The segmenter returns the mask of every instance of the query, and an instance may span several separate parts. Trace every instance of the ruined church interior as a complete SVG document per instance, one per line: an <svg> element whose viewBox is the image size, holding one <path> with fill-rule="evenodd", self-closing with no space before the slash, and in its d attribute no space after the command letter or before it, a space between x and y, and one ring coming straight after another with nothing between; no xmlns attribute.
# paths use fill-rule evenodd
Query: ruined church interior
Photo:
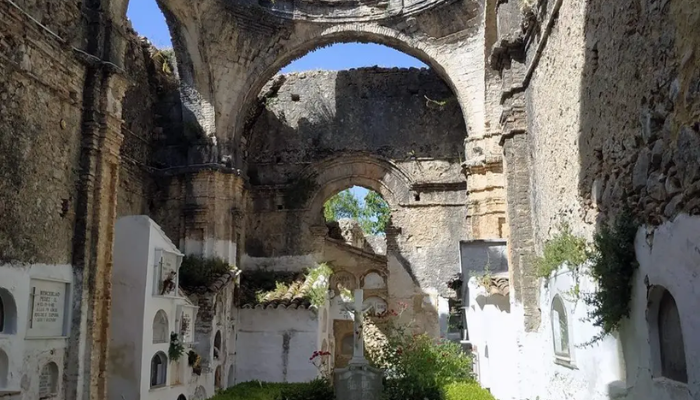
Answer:
<svg viewBox="0 0 700 400"><path fill-rule="evenodd" d="M169 38L167 45L152 42L129 18L146 0L0 0L0 400L700 400L700 199L700 4L689 0L151 0ZM346 44L381 46L416 61L416 65L291 70L287 67L315 53Z"/></svg>

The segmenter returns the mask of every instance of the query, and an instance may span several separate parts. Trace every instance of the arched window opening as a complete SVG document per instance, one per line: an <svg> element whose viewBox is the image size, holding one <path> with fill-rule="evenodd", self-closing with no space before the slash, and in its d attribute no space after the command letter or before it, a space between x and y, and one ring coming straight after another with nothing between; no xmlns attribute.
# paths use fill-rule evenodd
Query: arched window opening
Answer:
<svg viewBox="0 0 700 400"><path fill-rule="evenodd" d="M568 361L570 360L570 353L569 334L567 314L562 299L557 294L552 301L552 311L551 315L554 347L554 352L556 357L563 360Z"/></svg>
<svg viewBox="0 0 700 400"><path fill-rule="evenodd" d="M169 331L167 314L163 310L159 310L156 314L153 321L153 343L168 343L168 333Z"/></svg>
<svg viewBox="0 0 700 400"><path fill-rule="evenodd" d="M660 358L661 376L680 382L687 383L688 379L684 341L679 312L675 300L668 290L664 290L659 302L657 323Z"/></svg>
<svg viewBox="0 0 700 400"><path fill-rule="evenodd" d="M214 342L214 359L220 359L222 338L221 331L217 331Z"/></svg>
<svg viewBox="0 0 700 400"><path fill-rule="evenodd" d="M56 395L58 391L58 382L59 370L57 364L53 362L50 362L42 368L39 379L39 398L42 399L52 397Z"/></svg>
<svg viewBox="0 0 700 400"><path fill-rule="evenodd" d="M130 21L135 31L149 39L149 41L159 48L172 48L170 33L164 15L157 4L156 0L143 0L133 1L128 2L127 17Z"/></svg>
<svg viewBox="0 0 700 400"><path fill-rule="evenodd" d="M167 370L167 356L162 352L157 352L153 357L151 361L151 388L163 386L166 384Z"/></svg>
<svg viewBox="0 0 700 400"><path fill-rule="evenodd" d="M0 334L12 334L16 333L17 321L17 310L14 298L8 290L0 287Z"/></svg>
<svg viewBox="0 0 700 400"><path fill-rule="evenodd" d="M180 394L177 399L178 400L187 400L186 396L184 394Z"/></svg>
<svg viewBox="0 0 700 400"><path fill-rule="evenodd" d="M9 366L9 359L6 353L0 348L0 388L6 388L8 384Z"/></svg>
<svg viewBox="0 0 700 400"><path fill-rule="evenodd" d="M373 43L338 43L312 51L282 68L281 73L297 72L320 69L329 70L345 70L349 69L376 66L380 67L419 68L427 68L428 66L419 60L411 56L387 46Z"/></svg>

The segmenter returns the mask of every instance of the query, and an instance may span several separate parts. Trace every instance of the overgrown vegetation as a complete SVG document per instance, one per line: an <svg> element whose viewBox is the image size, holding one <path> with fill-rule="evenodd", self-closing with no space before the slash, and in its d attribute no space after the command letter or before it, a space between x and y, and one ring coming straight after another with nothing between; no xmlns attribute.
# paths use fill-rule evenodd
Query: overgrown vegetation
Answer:
<svg viewBox="0 0 700 400"><path fill-rule="evenodd" d="M544 247L543 256L536 259L535 263L537 276L547 278L555 271L565 264L571 269L576 268L585 262L588 258L586 246L586 240L573 235L568 224L562 224L559 228L559 233L545 243Z"/></svg>
<svg viewBox="0 0 700 400"><path fill-rule="evenodd" d="M318 308L323 306L325 304L327 296L330 276L333 274L333 270L326 263L322 263L313 268L309 269L307 278L312 284L312 285L308 292L307 297L313 306Z"/></svg>
<svg viewBox="0 0 700 400"><path fill-rule="evenodd" d="M347 218L356 220L360 225L364 233L369 235L384 234L390 219L390 209L388 203L377 193L370 190L365 196L363 201L357 198L350 189L338 193L326 201L324 205L324 216L327 221L336 221L342 218Z"/></svg>
<svg viewBox="0 0 700 400"><path fill-rule="evenodd" d="M206 258L199 256L188 255L184 257L179 272L180 276L179 285L187 290L193 290L203 287L207 287L224 274L236 268L224 260L216 257Z"/></svg>
<svg viewBox="0 0 700 400"><path fill-rule="evenodd" d="M411 323L405 324L401 323L402 314L409 305L402 303L400 313L390 310L382 317L374 321L366 321L366 331L365 336L369 339L366 348L371 364L385 371L385 377L383 399L388 400L424 399L431 400L445 400L449 385L474 382L471 357L463 352L459 344L443 339L435 339L425 334L412 334Z"/></svg>
<svg viewBox="0 0 700 400"><path fill-rule="evenodd" d="M168 354L169 361L174 362L180 359L184 353L184 345L180 342L179 337L177 333L171 333Z"/></svg>
<svg viewBox="0 0 700 400"><path fill-rule="evenodd" d="M215 395L211 400L332 400L335 398L332 387L326 379L317 379L313 381L305 383L265 383L257 381L245 382L220 392Z"/></svg>
<svg viewBox="0 0 700 400"><path fill-rule="evenodd" d="M165 75L170 75L174 72L175 60L175 54L173 49L163 49L155 52L152 56L152 58L156 63L160 64L160 68Z"/></svg>
<svg viewBox="0 0 700 400"><path fill-rule="evenodd" d="M457 382L446 385L442 389L442 398L445 400L494 400L494 398L488 390L484 389L474 382Z"/></svg>
<svg viewBox="0 0 700 400"><path fill-rule="evenodd" d="M589 320L596 326L601 328L602 332L583 346L598 342L607 335L619 329L620 324L623 319L629 316L630 308L629 304L632 296L632 278L638 266L635 253L634 242L637 230L637 223L628 210L624 210L613 222L611 226L603 225L594 238L594 248L591 255L592 263L589 274L598 282L598 290L584 297L584 301L593 308L589 315Z"/></svg>

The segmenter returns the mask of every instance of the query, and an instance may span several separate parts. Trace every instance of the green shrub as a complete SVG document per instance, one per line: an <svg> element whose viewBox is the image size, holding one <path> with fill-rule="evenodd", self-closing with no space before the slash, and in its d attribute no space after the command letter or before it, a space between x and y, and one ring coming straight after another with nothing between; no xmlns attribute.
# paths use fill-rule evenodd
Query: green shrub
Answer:
<svg viewBox="0 0 700 400"><path fill-rule="evenodd" d="M284 386L275 400L333 400L335 397L332 385L326 379L316 379L310 382L292 385Z"/></svg>
<svg viewBox="0 0 700 400"><path fill-rule="evenodd" d="M536 267L536 272L538 277L549 278L552 272L556 270L566 263L569 268L575 268L584 263L588 257L586 250L586 243L585 239L577 237L571 233L570 227L564 223L560 228L560 232L545 243L542 257L538 258L535 263Z"/></svg>
<svg viewBox="0 0 700 400"><path fill-rule="evenodd" d="M373 365L385 371L385 377L383 399L388 400L440 400L442 387L452 383L473 381L471 356L464 353L459 345L444 339L435 339L425 334L411 334L408 325L403 325L398 322L407 305L403 305L404 309L398 314L391 310L388 315L396 315L395 319L388 317L382 318L381 327L375 325L380 331L384 331L386 338L379 341L376 334L368 329L368 333L374 338L373 342L379 342L368 347L368 355ZM365 326L372 323L366 321Z"/></svg>
<svg viewBox="0 0 700 400"><path fill-rule="evenodd" d="M495 400L495 399L488 390L481 388L476 382L458 382L456 383L452 383L447 385L442 388L442 395L444 400Z"/></svg>
<svg viewBox="0 0 700 400"><path fill-rule="evenodd" d="M186 289L196 289L202 287L207 287L224 274L235 268L227 262L219 258L204 258L200 256L188 255L183 258L179 272L180 276L179 281L180 286Z"/></svg>
<svg viewBox="0 0 700 400"><path fill-rule="evenodd" d="M211 400L334 400L334 394L333 389L329 382L323 379L317 379L313 381L304 383L267 383L256 381L245 382L217 393Z"/></svg>

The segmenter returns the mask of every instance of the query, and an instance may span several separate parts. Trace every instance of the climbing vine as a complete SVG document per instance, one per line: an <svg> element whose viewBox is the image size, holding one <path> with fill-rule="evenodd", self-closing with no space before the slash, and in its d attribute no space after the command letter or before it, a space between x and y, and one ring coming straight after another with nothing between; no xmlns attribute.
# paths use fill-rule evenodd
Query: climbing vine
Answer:
<svg viewBox="0 0 700 400"><path fill-rule="evenodd" d="M624 210L610 226L602 226L600 230L595 236L593 250L591 254L592 263L589 274L596 280L599 289L593 293L584 296L584 301L593 308L589 315L589 320L596 326L601 328L602 332L583 345L584 346L596 343L609 334L619 329L620 323L624 318L629 316L632 293L632 278L638 266L635 253L634 242L637 230L637 224L629 211Z"/></svg>

